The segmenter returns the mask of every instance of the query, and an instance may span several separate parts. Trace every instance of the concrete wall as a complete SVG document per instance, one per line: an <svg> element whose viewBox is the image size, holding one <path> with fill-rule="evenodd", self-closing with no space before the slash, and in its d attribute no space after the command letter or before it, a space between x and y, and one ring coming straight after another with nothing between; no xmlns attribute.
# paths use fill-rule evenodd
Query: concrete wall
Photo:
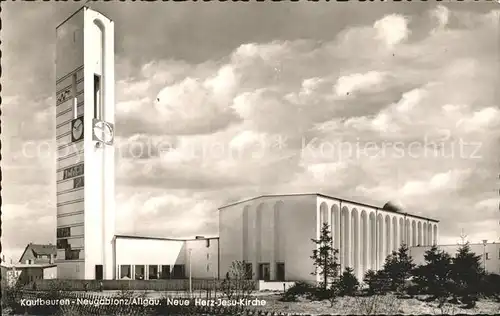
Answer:
<svg viewBox="0 0 500 316"><path fill-rule="evenodd" d="M222 278L229 271L232 261L245 261L252 264L254 279L258 278L258 263L270 263L270 280L276 280L276 262L285 263L285 280L310 280L315 278L309 274L313 271L312 263L309 257L312 253L313 245L310 238L316 238L316 226L315 197L307 195L295 196L265 197L255 199L223 208L219 212L220 254L220 270Z"/></svg>
<svg viewBox="0 0 500 316"><path fill-rule="evenodd" d="M68 261L64 262L58 262L56 259L57 267L57 278L60 279L84 279L85 264L83 260L75 262ZM62 256L64 259L64 252L62 252Z"/></svg>
<svg viewBox="0 0 500 316"><path fill-rule="evenodd" d="M174 265L185 265L185 257L186 251L185 246L185 242L181 240L172 240L141 238L137 238L117 237L115 241L116 279L122 278L122 270L125 277L126 269L129 269L131 279L143 278L148 279L151 271L151 278L160 278L162 266L168 266L168 270L171 271ZM144 269L144 274L140 273L141 265ZM156 276L153 275L156 268Z"/></svg>
<svg viewBox="0 0 500 316"><path fill-rule="evenodd" d="M98 12L88 9L84 9L84 33L85 65L84 69L85 79L85 95L84 100L85 112L84 116L85 158L85 224L85 267L85 279L95 279L95 265L103 265L104 279L112 279L114 275L113 240L115 233L115 206L114 201L115 197L114 186L115 179L114 168L114 147L106 145L96 148L96 142L92 140L93 132L93 119L96 118L114 124L114 23ZM101 76L101 85L100 104L102 108L100 115L94 115L94 75Z"/></svg>
<svg viewBox="0 0 500 316"><path fill-rule="evenodd" d="M121 238L117 237L116 240L116 261L117 265L164 265L185 264L185 243L181 240L171 240L149 239Z"/></svg>
<svg viewBox="0 0 500 316"><path fill-rule="evenodd" d="M290 288L291 287L295 285L295 282L285 282L273 281L269 282L261 280L259 280L258 283L258 290L261 291L275 291L284 292Z"/></svg>
<svg viewBox="0 0 500 316"><path fill-rule="evenodd" d="M51 267L43 269L43 279L56 279L57 277L57 267Z"/></svg>
<svg viewBox="0 0 500 316"><path fill-rule="evenodd" d="M209 238L207 239L188 240L185 247L186 269L187 276L189 276L189 265L191 268L191 274L193 278L198 278L207 279L218 278L219 258L219 238ZM190 266L189 253L189 249L191 249L191 264Z"/></svg>
<svg viewBox="0 0 500 316"><path fill-rule="evenodd" d="M490 243L485 246L481 243L479 244L470 244L470 248L472 252L473 252L481 257L481 262L483 266L487 272L492 273L500 274L500 243ZM420 265L425 263L424 253L432 247L427 246L427 247L410 247L410 253L415 263ZM438 249L446 252L455 258L457 251L460 247L459 245L439 245ZM485 260L487 253L489 258Z"/></svg>

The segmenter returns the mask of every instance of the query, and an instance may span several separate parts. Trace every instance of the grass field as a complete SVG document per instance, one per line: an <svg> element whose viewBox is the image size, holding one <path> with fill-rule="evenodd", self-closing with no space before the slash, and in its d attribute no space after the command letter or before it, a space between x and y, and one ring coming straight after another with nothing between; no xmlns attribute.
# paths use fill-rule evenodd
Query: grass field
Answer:
<svg viewBox="0 0 500 316"><path fill-rule="evenodd" d="M470 309L464 309L457 305L447 304L440 308L437 306L437 302L425 302L416 298L408 299L402 299L391 296L351 297L345 297L339 298L332 304L328 301L316 301L300 300L297 302L283 302L279 301L279 295L268 295L262 298L266 300L266 306L258 309L266 311L276 311L285 312L293 314L299 313L322 315L326 314L331 315L363 315L386 314L390 315L401 314L413 315L422 314L440 315L444 314L448 315L461 314L481 314L500 315L500 303L489 300L480 300L477 304L476 308Z"/></svg>

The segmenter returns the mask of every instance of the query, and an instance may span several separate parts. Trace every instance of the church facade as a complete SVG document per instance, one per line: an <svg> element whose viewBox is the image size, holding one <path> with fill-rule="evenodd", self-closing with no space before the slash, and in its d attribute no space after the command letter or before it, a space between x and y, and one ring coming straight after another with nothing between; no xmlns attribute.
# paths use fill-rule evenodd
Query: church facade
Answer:
<svg viewBox="0 0 500 316"><path fill-rule="evenodd" d="M405 213L388 203L383 208L320 194L295 194L293 195L266 195L225 206L219 209L220 267L221 271L226 271L234 260L246 261L255 279L294 281L320 281L320 276L312 275L314 268L311 256L316 246L311 239L319 239L323 223L328 224L333 240L334 248L339 251L337 258L342 272L347 267L353 268L356 276L361 280L365 272L371 269L380 269L388 255L404 243L409 247L416 246L428 246L438 243L438 220Z"/></svg>

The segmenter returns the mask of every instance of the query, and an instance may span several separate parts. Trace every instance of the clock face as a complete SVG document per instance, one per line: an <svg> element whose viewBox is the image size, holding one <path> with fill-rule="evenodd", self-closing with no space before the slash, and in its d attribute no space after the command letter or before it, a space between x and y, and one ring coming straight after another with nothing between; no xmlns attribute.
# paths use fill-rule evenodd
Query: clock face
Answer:
<svg viewBox="0 0 500 316"><path fill-rule="evenodd" d="M109 145L113 142L114 133L112 125L106 122L101 121L97 121L94 125L93 131L95 138L99 141Z"/></svg>
<svg viewBox="0 0 500 316"><path fill-rule="evenodd" d="M83 122L81 118L78 118L74 120L72 126L72 141L80 141L83 136Z"/></svg>

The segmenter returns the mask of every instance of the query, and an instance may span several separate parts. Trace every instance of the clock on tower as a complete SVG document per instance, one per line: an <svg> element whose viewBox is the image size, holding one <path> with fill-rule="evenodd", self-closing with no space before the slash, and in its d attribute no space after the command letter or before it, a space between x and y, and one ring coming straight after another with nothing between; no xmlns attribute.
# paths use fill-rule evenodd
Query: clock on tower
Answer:
<svg viewBox="0 0 500 316"><path fill-rule="evenodd" d="M83 117L80 117L73 120L71 126L71 130L72 142L76 142L81 140L83 138L84 130Z"/></svg>

